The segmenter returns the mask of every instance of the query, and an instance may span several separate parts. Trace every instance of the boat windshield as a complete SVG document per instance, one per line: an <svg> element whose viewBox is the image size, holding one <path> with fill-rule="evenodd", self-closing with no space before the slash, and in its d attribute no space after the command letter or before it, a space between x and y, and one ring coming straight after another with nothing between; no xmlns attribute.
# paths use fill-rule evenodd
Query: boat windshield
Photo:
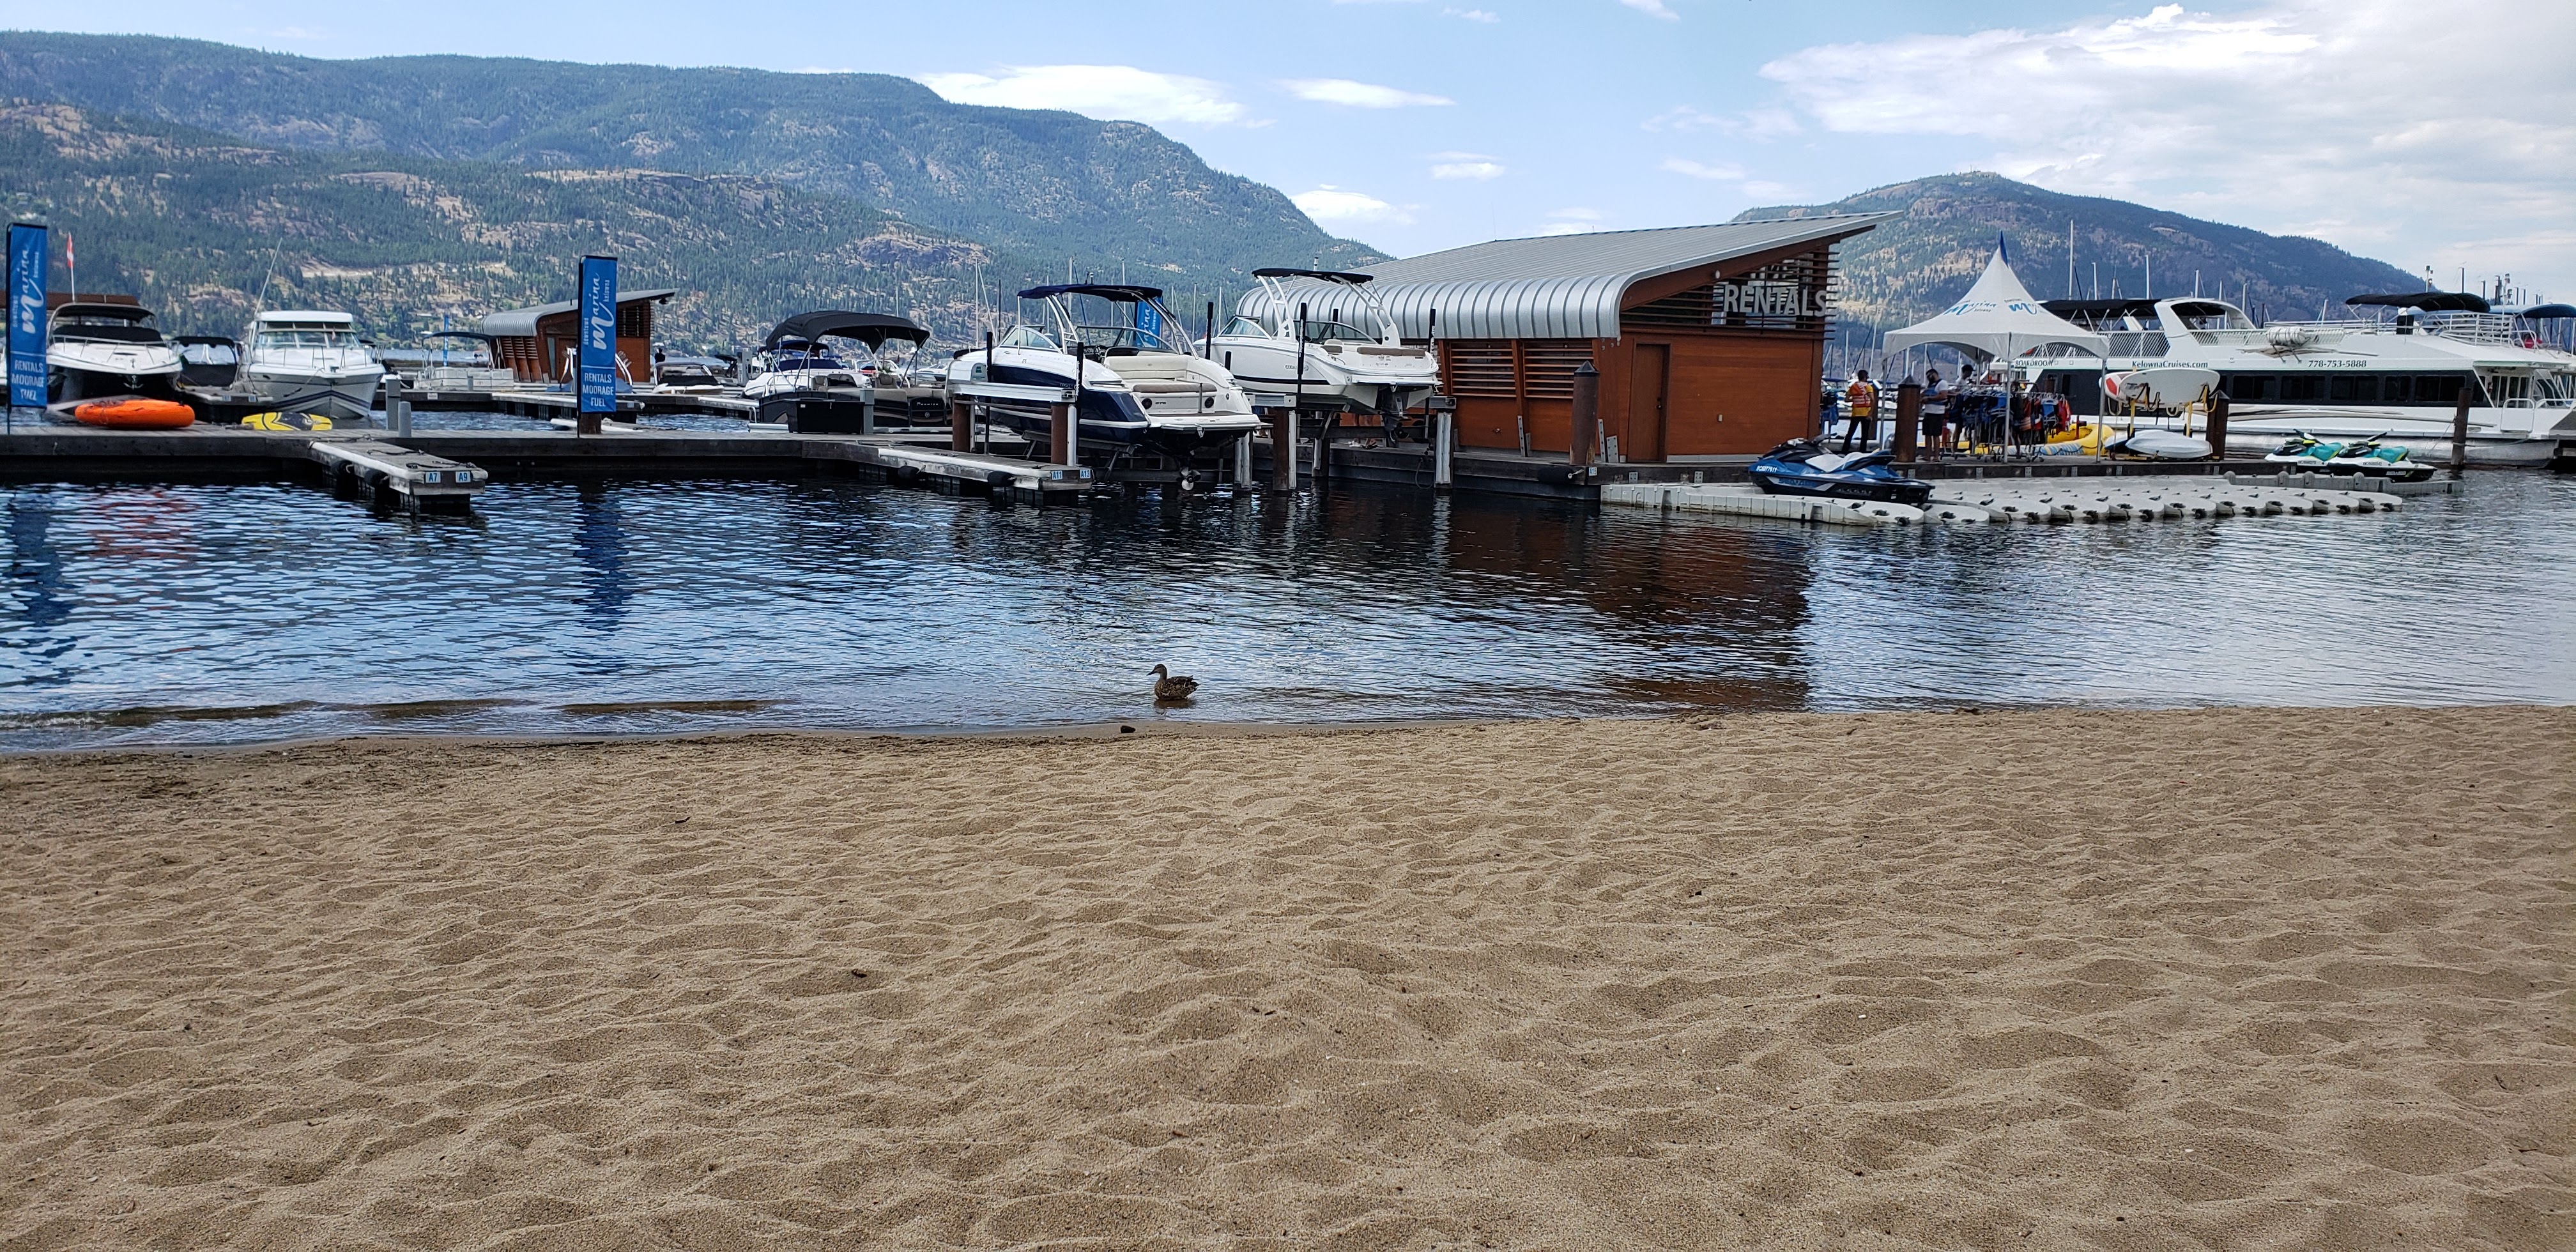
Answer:
<svg viewBox="0 0 2576 1252"><path fill-rule="evenodd" d="M1082 325L1074 328L1076 337L1085 347L1160 352L1186 352L1158 334L1140 327L1120 325Z"/></svg>
<svg viewBox="0 0 2576 1252"><path fill-rule="evenodd" d="M1304 337L1310 342L1350 342L1377 343L1379 338L1345 322L1310 320L1303 323Z"/></svg>
<svg viewBox="0 0 2576 1252"><path fill-rule="evenodd" d="M262 330L257 335L256 346L265 349L301 348L306 349L354 349L362 346L359 337L353 330L296 329L292 330Z"/></svg>
<svg viewBox="0 0 2576 1252"><path fill-rule="evenodd" d="M1018 325L1000 334L996 346L1058 352L1063 350L1050 336L1032 326Z"/></svg>
<svg viewBox="0 0 2576 1252"><path fill-rule="evenodd" d="M183 360L193 364L238 364L239 354L232 343L217 343L211 344L193 343L181 345L180 352Z"/></svg>
<svg viewBox="0 0 2576 1252"><path fill-rule="evenodd" d="M1238 315L1229 320L1222 334L1231 337L1268 337L1269 332L1261 323L1246 317Z"/></svg>
<svg viewBox="0 0 2576 1252"><path fill-rule="evenodd" d="M2176 303L2172 309L2186 329L2197 331L2226 330L2250 330L2254 328L2250 320L2242 313L2228 305L2207 301L2186 301Z"/></svg>
<svg viewBox="0 0 2576 1252"><path fill-rule="evenodd" d="M123 321L109 321L57 320L51 325L54 338L98 342L156 344L164 342L162 334L150 325Z"/></svg>

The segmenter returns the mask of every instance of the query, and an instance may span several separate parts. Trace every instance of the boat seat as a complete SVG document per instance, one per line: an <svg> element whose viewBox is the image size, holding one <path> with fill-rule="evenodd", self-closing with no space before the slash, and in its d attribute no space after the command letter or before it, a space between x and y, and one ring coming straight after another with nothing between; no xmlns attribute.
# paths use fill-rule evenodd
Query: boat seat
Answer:
<svg viewBox="0 0 2576 1252"><path fill-rule="evenodd" d="M1205 383L1193 380L1149 379L1128 379L1130 390L1139 393L1205 393L1216 389Z"/></svg>
<svg viewBox="0 0 2576 1252"><path fill-rule="evenodd" d="M1816 470L1829 473L1836 471L1849 461L1855 459L1855 455L1824 453L1806 459L1803 463Z"/></svg>

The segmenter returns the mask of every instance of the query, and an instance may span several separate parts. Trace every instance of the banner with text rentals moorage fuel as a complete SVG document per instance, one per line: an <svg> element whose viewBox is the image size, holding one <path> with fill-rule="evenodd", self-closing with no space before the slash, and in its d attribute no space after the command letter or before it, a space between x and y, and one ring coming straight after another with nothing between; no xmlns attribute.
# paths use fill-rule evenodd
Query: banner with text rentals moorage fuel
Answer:
<svg viewBox="0 0 2576 1252"><path fill-rule="evenodd" d="M577 362L577 408L580 413L613 413L616 408L617 364L616 360L617 264L615 257L587 256L581 261L579 311L580 341Z"/></svg>
<svg viewBox="0 0 2576 1252"><path fill-rule="evenodd" d="M7 288L8 306L7 349L8 406L42 408L47 402L45 354L48 246L45 226L13 223L8 232Z"/></svg>

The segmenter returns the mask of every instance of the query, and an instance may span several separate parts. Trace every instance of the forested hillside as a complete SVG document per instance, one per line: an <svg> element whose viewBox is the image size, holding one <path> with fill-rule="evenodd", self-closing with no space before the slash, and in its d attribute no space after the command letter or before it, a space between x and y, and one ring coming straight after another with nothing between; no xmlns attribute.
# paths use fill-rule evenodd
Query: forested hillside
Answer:
<svg viewBox="0 0 2576 1252"><path fill-rule="evenodd" d="M1737 221L1885 210L1905 215L1843 245L1841 323L1862 335L1908 325L1945 308L1962 296L1988 261L1999 233L2008 240L2015 269L2033 293L2046 300L2069 295L2068 226L2075 224L2073 294L2144 296L2151 265L2154 295L2171 295L2199 289L2275 317L2312 317L2355 293L2417 289L2422 280L2380 261L2358 257L2315 239L2271 235L2115 200L2059 194L1984 172L1924 179L1871 190L1831 204L1758 208L1739 215Z"/></svg>
<svg viewBox="0 0 2576 1252"><path fill-rule="evenodd" d="M845 197L921 225L1080 267L1149 266L1202 279L1258 265L1371 256L1364 246L1326 236L1275 188L1211 169L1188 148L1141 124L1093 120L1070 113L954 105L909 79L876 74L792 74L728 68L676 68L447 56L325 61L179 39L0 32L0 97L66 103L92 110L196 127L272 147L366 151L538 169L634 169L758 177L819 194Z"/></svg>
<svg viewBox="0 0 2576 1252"><path fill-rule="evenodd" d="M625 287L680 287L666 318L680 339L716 345L753 341L778 316L838 304L907 311L962 336L971 319L976 275L1043 274L1044 264L912 224L852 202L752 178L633 170L514 170L483 163L388 157L381 153L283 151L178 127L97 117L64 105L0 105L0 167L11 172L1 201L14 219L44 221L77 240L83 289L139 294L173 331L238 332L264 286L269 307L313 306L353 310L372 333L401 339L452 319L570 295L574 259L593 250L619 255Z"/></svg>

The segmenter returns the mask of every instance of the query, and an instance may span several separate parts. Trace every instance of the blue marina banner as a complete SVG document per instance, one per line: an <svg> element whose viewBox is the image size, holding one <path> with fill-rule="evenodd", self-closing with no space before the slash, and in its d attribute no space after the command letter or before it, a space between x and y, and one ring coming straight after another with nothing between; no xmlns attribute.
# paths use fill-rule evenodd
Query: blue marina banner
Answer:
<svg viewBox="0 0 2576 1252"><path fill-rule="evenodd" d="M7 346L8 406L42 408L47 402L45 354L48 246L45 226L14 223L9 227L7 273L8 311Z"/></svg>
<svg viewBox="0 0 2576 1252"><path fill-rule="evenodd" d="M577 363L577 410L582 413L614 413L616 406L617 361L616 338L617 289L616 258L593 255L582 259L580 275L579 323L581 334Z"/></svg>
<svg viewBox="0 0 2576 1252"><path fill-rule="evenodd" d="M1157 307L1149 301L1141 301L1136 304L1136 327L1146 335L1160 340L1163 332L1163 320Z"/></svg>

